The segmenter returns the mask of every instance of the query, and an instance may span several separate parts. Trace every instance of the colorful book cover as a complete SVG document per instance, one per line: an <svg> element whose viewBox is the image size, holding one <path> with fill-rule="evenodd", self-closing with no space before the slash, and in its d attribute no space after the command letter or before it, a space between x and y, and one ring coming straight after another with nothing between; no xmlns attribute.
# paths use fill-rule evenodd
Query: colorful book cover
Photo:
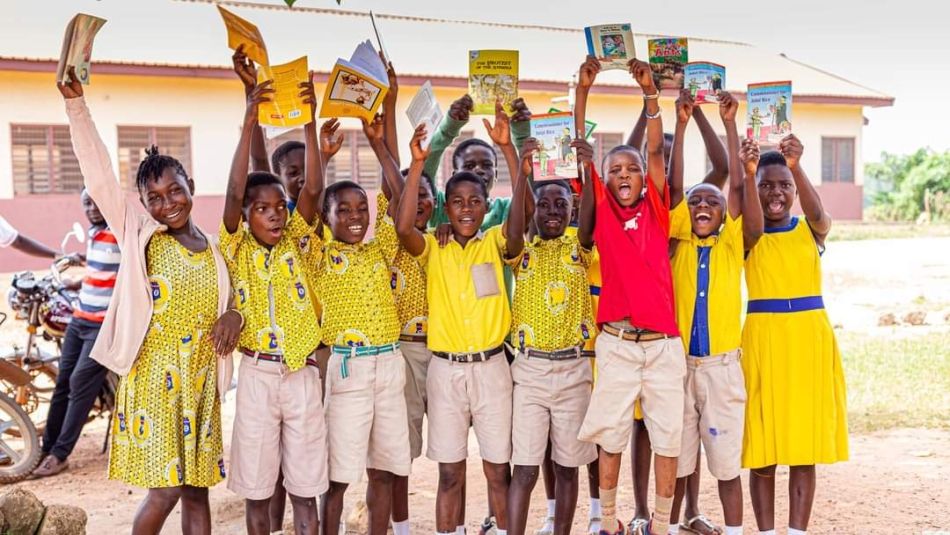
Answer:
<svg viewBox="0 0 950 535"><path fill-rule="evenodd" d="M228 47L235 51L240 45L244 45L243 51L248 58L259 65L269 65L267 50L262 36L259 30L255 25L218 5L218 10L226 26L228 37Z"/></svg>
<svg viewBox="0 0 950 535"><path fill-rule="evenodd" d="M107 20L81 13L73 17L67 26L60 57L57 67L57 82L64 82L69 68L74 66L77 80L85 85L89 85L90 79L91 58L94 39L97 33Z"/></svg>
<svg viewBox="0 0 950 535"><path fill-rule="evenodd" d="M778 142L784 137L792 132L792 83L788 81L750 84L747 91L747 137L755 139L761 143L773 144Z"/></svg>
<svg viewBox="0 0 950 535"><path fill-rule="evenodd" d="M690 92L696 104L711 103L719 103L719 95L725 88L725 67L714 63L704 62L691 62L686 65L684 70L685 86Z"/></svg>
<svg viewBox="0 0 950 535"><path fill-rule="evenodd" d="M474 108L473 113L477 115L495 115L495 101L500 99L505 107L506 112L511 113L510 103L518 97L519 52L515 50L474 50L469 52L469 93L474 101Z"/></svg>
<svg viewBox="0 0 950 535"><path fill-rule="evenodd" d="M597 58L600 62L603 70L617 69L622 70L627 70L629 61L635 57L635 50L632 30L630 24L609 24L586 27L585 32L588 50L588 54Z"/></svg>
<svg viewBox="0 0 950 535"><path fill-rule="evenodd" d="M686 38L660 38L648 40L649 56L649 61L657 88L661 90L668 89L682 89L684 85L684 68L688 61L688 44Z"/></svg>
<svg viewBox="0 0 950 535"><path fill-rule="evenodd" d="M585 135L585 139L590 139L593 133L597 126L597 123L585 119L585 128L586 130ZM563 113L562 110L553 107L548 110L548 114Z"/></svg>
<svg viewBox="0 0 950 535"><path fill-rule="evenodd" d="M443 119L443 113L434 95L431 82L427 80L413 98L406 111L413 128L417 128L419 124L425 124L427 134L422 143L423 148L428 147L433 134Z"/></svg>
<svg viewBox="0 0 950 535"><path fill-rule="evenodd" d="M388 91L388 77L386 69L372 44L367 40L358 45L350 60L338 59L330 74L320 110L320 117L354 117L371 121L375 115Z"/></svg>
<svg viewBox="0 0 950 535"><path fill-rule="evenodd" d="M270 66L263 66L258 69L258 83L268 80L273 80L272 87L274 91L269 102L261 103L259 107L259 123L262 125L281 128L292 128L302 126L311 122L312 114L311 106L305 103L300 94L301 90L300 84L306 82L309 76L307 57L304 56L286 64Z"/></svg>
<svg viewBox="0 0 950 535"><path fill-rule="evenodd" d="M535 181L578 178L576 151L569 145L575 136L574 119L570 112L535 115L530 120L531 136L539 142L539 150L533 155L533 177Z"/></svg>

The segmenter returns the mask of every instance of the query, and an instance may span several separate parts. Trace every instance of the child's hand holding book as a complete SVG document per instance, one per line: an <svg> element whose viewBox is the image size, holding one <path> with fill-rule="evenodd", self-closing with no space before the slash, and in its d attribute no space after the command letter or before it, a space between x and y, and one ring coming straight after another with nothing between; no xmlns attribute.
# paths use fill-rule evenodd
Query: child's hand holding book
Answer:
<svg viewBox="0 0 950 535"><path fill-rule="evenodd" d="M500 147L511 144L510 127L510 119L505 112L503 104L499 98L495 105L495 120L494 124L490 123L487 118L483 118L483 123L491 140Z"/></svg>
<svg viewBox="0 0 950 535"><path fill-rule="evenodd" d="M420 124L416 128L410 143L410 148L412 160L414 163L425 162L429 155L429 147L423 148L422 143L428 134L424 124Z"/></svg>
<svg viewBox="0 0 950 535"><path fill-rule="evenodd" d="M467 123L474 106L474 100L467 94L453 102L448 111L448 115L454 120Z"/></svg>

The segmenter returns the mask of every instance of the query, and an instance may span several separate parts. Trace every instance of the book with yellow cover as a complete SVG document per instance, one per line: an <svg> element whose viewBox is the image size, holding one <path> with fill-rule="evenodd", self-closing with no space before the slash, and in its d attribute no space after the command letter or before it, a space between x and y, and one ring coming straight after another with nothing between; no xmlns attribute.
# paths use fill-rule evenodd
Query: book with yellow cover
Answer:
<svg viewBox="0 0 950 535"><path fill-rule="evenodd" d="M320 117L355 117L371 121L389 90L387 70L370 41L366 40L358 45L350 60L338 59L331 72L320 110Z"/></svg>
<svg viewBox="0 0 950 535"><path fill-rule="evenodd" d="M500 99L505 107L506 112L511 113L511 102L518 97L519 52L515 50L474 50L469 52L469 93L474 101L474 108L473 113L479 115L495 115L495 102Z"/></svg>
<svg viewBox="0 0 950 535"><path fill-rule="evenodd" d="M240 45L244 45L243 51L248 58L259 65L269 65L269 61L265 43L259 30L255 25L231 12L223 8L219 4L218 9L226 26L228 37L228 47L235 51Z"/></svg>
<svg viewBox="0 0 950 535"><path fill-rule="evenodd" d="M283 65L263 66L258 69L258 83L271 79L274 92L270 96L271 101L261 103L259 107L259 124L268 126L282 128L293 128L308 124L312 119L311 105L304 103L304 98L300 96L301 91L300 84L306 82L309 76L307 58L304 56Z"/></svg>
<svg viewBox="0 0 950 535"><path fill-rule="evenodd" d="M74 67L78 81L85 85L89 85L90 77L91 56L94 38L101 27L106 23L105 19L80 13L73 17L67 27L59 61L57 67L57 82L65 82L66 74L70 67Z"/></svg>

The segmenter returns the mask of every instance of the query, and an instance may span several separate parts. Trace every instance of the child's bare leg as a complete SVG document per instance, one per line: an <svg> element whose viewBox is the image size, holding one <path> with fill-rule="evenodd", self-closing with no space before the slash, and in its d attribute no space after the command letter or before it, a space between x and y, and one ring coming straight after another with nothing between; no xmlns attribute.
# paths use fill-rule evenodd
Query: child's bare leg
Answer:
<svg viewBox="0 0 950 535"><path fill-rule="evenodd" d="M622 456L622 453L610 453L600 448L599 455L599 489L601 500L603 521L601 526L602 530L612 533L617 530L616 505L616 493Z"/></svg>
<svg viewBox="0 0 950 535"><path fill-rule="evenodd" d="M774 507L775 485L775 474L776 466L771 466L750 470L750 488L751 500L756 521L759 531L766 531L774 529Z"/></svg>
<svg viewBox="0 0 950 535"><path fill-rule="evenodd" d="M466 460L455 463L439 463L439 480L436 501L436 528L438 533L455 533L457 526L464 524L464 510L463 501L464 483L466 475Z"/></svg>
<svg viewBox="0 0 950 535"><path fill-rule="evenodd" d="M283 520L285 511L286 497L286 492L283 485L283 480L282 471L279 471L274 493L270 499L269 504L270 532L281 531L283 528Z"/></svg>
<svg viewBox="0 0 950 535"><path fill-rule="evenodd" d="M366 499L369 515L370 535L385 535L388 529L390 519L393 483L395 477L393 473L387 471L372 469L367 469L368 481Z"/></svg>
<svg viewBox="0 0 950 535"><path fill-rule="evenodd" d="M669 457L655 454L654 459L656 504L651 524L651 532L665 535L670 521L672 501L676 484L676 470L678 457Z"/></svg>
<svg viewBox="0 0 950 535"><path fill-rule="evenodd" d="M545 456L541 467L541 471L545 492L546 499L551 500L555 500L555 481L554 464L551 458L551 443L549 442L545 452Z"/></svg>
<svg viewBox="0 0 950 535"><path fill-rule="evenodd" d="M631 442L632 460L631 464L635 505L635 518L649 520L650 514L648 499L649 485L649 478L652 456L652 448L648 432L644 420L635 420L634 422Z"/></svg>
<svg viewBox="0 0 950 535"><path fill-rule="evenodd" d="M269 515L270 499L258 500L245 499L245 514L246 530L249 535L267 535L271 532Z"/></svg>
<svg viewBox="0 0 950 535"><path fill-rule="evenodd" d="M180 499L182 494L182 487L170 487L149 489L145 497L140 504L133 522L132 535L155 535L160 532L165 521Z"/></svg>
<svg viewBox="0 0 950 535"><path fill-rule="evenodd" d="M317 535L319 531L319 521L317 511L316 498L311 498L301 497L289 494L292 507L295 534L304 535Z"/></svg>
<svg viewBox="0 0 950 535"><path fill-rule="evenodd" d="M789 527L803 531L807 530L816 489L816 470L814 465L790 466L789 493Z"/></svg>
<svg viewBox="0 0 950 535"><path fill-rule="evenodd" d="M507 507L508 519L508 535L520 535L525 534L531 494L537 482L539 470L538 466L515 465L513 471L510 487L508 491L508 503Z"/></svg>
<svg viewBox="0 0 950 535"><path fill-rule="evenodd" d="M718 488L720 500L722 504L725 524L727 526L741 526L743 521L743 506L742 485L740 476L731 480L718 482Z"/></svg>
<svg viewBox="0 0 950 535"><path fill-rule="evenodd" d="M556 483L556 503L554 529L555 535L570 535L572 527L579 492L578 469L574 467L565 467L554 463L554 468Z"/></svg>
<svg viewBox="0 0 950 535"><path fill-rule="evenodd" d="M699 509L698 501L699 497L700 475L701 467L701 455L697 454L696 468L692 474L687 477L685 492L685 514L686 518L693 518L697 516L701 513ZM678 521L679 517L678 515L673 518Z"/></svg>
<svg viewBox="0 0 950 535"><path fill-rule="evenodd" d="M483 461L483 468L489 487L489 499L491 516L495 517L499 530L506 530L508 525L507 520L507 509L508 489L510 484L511 476L509 465L507 463L499 464Z"/></svg>
<svg viewBox="0 0 950 535"><path fill-rule="evenodd" d="M587 465L588 474L589 492L590 498L595 499L600 499L599 486L599 465L598 460L595 460Z"/></svg>
<svg viewBox="0 0 950 535"><path fill-rule="evenodd" d="M684 477L676 479L674 497L671 510L671 524L679 521L681 508L683 503L685 494L687 493L687 481L688 477ZM687 514L687 518L691 518L688 513Z"/></svg>
<svg viewBox="0 0 950 535"><path fill-rule="evenodd" d="M181 522L182 532L187 535L210 535L211 531L211 519L210 506L208 496L208 489L204 487L183 486L181 494L182 509Z"/></svg>
<svg viewBox="0 0 950 535"><path fill-rule="evenodd" d="M321 512L320 517L323 523L323 535L337 535L342 515L344 502L344 497L348 484L330 481L329 488L326 494L324 494L321 500Z"/></svg>
<svg viewBox="0 0 950 535"><path fill-rule="evenodd" d="M408 520L409 516L408 503L408 486L409 480L408 476L397 476L394 477L392 492L392 497L391 506L392 510L391 514L393 522L402 522Z"/></svg>

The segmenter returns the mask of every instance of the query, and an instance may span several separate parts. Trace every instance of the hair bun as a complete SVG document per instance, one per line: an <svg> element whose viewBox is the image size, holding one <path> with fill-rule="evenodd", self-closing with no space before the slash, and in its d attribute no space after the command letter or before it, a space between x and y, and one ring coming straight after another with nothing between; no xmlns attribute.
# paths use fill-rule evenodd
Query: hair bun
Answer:
<svg viewBox="0 0 950 535"><path fill-rule="evenodd" d="M151 146L145 149L146 157L152 157L159 156L160 154L159 149L157 145L152 144Z"/></svg>

